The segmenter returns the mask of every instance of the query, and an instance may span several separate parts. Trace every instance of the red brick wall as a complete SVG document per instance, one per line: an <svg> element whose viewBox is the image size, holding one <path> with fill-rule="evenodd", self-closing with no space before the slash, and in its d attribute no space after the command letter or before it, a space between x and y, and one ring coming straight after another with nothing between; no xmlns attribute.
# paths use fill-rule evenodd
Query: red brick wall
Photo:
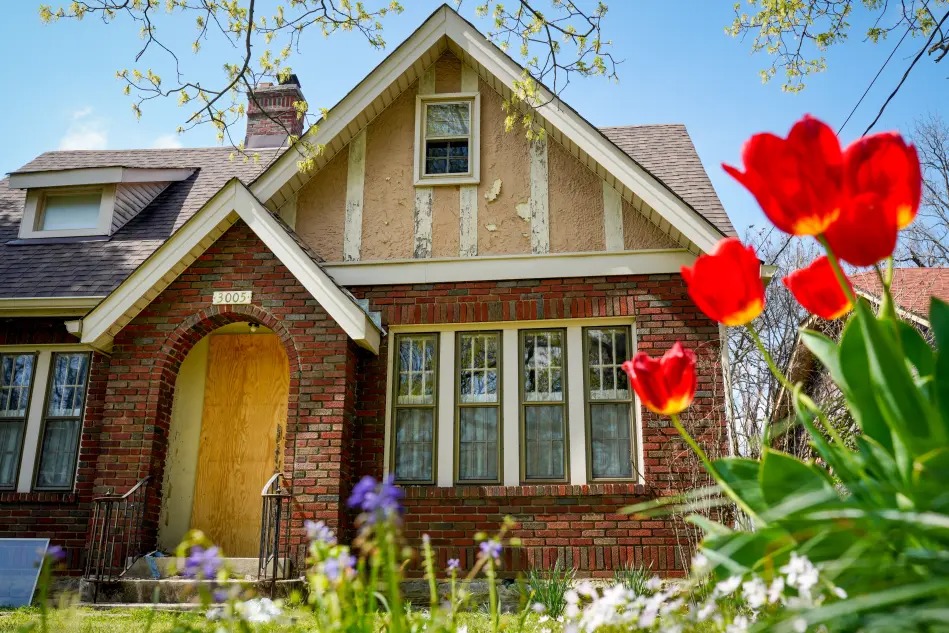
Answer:
<svg viewBox="0 0 949 633"><path fill-rule="evenodd" d="M513 535L521 538L525 547L508 560L509 572L531 566L548 566L559 557L585 575L607 575L631 561L667 574L680 573L685 556L676 553L686 529L670 520L636 520L616 512L623 506L688 489L708 482L697 462L668 421L643 410L644 484L596 484L589 486L460 487L451 489L415 487L407 491L406 535L416 540L428 532L441 562L452 556L471 561L477 531L495 532L508 513L518 522ZM697 399L682 420L714 455L725 449L725 423L718 326L703 316L688 298L679 275L661 275L478 282L351 288L356 297L369 299L371 309L381 311L384 325L462 323L624 316L635 316L638 349L654 355L663 353L677 339L697 351L701 366ZM383 467L387 338L378 357L364 357L358 369L359 389L353 453L355 475L381 476Z"/></svg>
<svg viewBox="0 0 949 633"><path fill-rule="evenodd" d="M105 392L105 379L109 362L108 356L96 353L93 357L80 442L76 483L73 492L49 492L19 493L11 491L0 492L0 538L51 538L51 544L64 547L67 555L66 566L71 573L76 573L81 569L90 513L95 466L98 455L98 423L101 418ZM77 339L66 331L63 318L16 318L0 320L0 345L26 345L77 344Z"/></svg>
<svg viewBox="0 0 949 633"><path fill-rule="evenodd" d="M354 407L352 382L356 364L354 348L343 331L244 223L239 222L215 243L115 337L102 426L101 455L98 462L96 489L126 489L142 476L152 475L145 529L153 540L156 530L175 380L181 363L195 343L216 328L235 321L255 321L277 332L284 344L290 363L290 387L285 452L285 472L292 474L296 509L296 538L301 538L303 518L321 519L333 526L344 527L348 516L339 501L350 478L347 451ZM253 290L253 306L212 306L212 291L220 289Z"/></svg>

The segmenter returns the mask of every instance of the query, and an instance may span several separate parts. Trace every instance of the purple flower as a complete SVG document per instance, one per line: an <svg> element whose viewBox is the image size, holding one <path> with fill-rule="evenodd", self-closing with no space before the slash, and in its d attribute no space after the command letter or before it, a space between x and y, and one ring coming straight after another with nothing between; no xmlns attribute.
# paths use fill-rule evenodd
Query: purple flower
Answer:
<svg viewBox="0 0 949 633"><path fill-rule="evenodd" d="M337 540L333 531L322 521L316 521L306 520L304 524L306 531L308 540L312 542L319 542L331 546L337 544Z"/></svg>
<svg viewBox="0 0 949 633"><path fill-rule="evenodd" d="M65 548L57 545L50 545L46 551L46 558L55 562L60 562L64 560L66 556Z"/></svg>
<svg viewBox="0 0 949 633"><path fill-rule="evenodd" d="M332 582L336 582L344 577L353 577L355 570L356 558L346 552L342 552L335 558L330 558L323 563L323 574Z"/></svg>
<svg viewBox="0 0 949 633"><path fill-rule="evenodd" d="M486 540L480 543L479 547L482 556L486 558L490 557L499 562L502 549L502 545L498 540L490 539L491 540Z"/></svg>
<svg viewBox="0 0 949 633"><path fill-rule="evenodd" d="M210 547L206 549L200 545L196 545L191 548L188 556L185 561L184 576L191 578L196 578L200 577L206 579L214 578L221 566L221 560L219 554L219 548L215 546Z"/></svg>
<svg viewBox="0 0 949 633"><path fill-rule="evenodd" d="M349 507L361 509L367 516L367 523L371 525L381 520L397 519L403 510L400 503L404 493L394 482L393 475L387 475L381 482L377 482L373 477L366 475L354 487L348 502Z"/></svg>
<svg viewBox="0 0 949 633"><path fill-rule="evenodd" d="M460 569L460 560L456 558L452 558L447 560L447 567L448 571L456 571Z"/></svg>

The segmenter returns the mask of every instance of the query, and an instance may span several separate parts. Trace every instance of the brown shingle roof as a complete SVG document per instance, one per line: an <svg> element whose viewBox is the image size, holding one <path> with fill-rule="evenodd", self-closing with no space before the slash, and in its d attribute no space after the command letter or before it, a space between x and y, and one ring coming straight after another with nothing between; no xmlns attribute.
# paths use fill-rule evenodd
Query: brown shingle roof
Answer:
<svg viewBox="0 0 949 633"><path fill-rule="evenodd" d="M641 166L662 182L684 201L713 224L723 234L733 237L736 233L715 191L684 125L680 124L658 124L599 128L603 134Z"/></svg>
<svg viewBox="0 0 949 633"><path fill-rule="evenodd" d="M25 200L25 191L9 188L7 179L0 180L0 298L36 297L101 296L107 295L189 218L233 176L248 182L264 168L264 163L244 162L240 159L230 160L231 148L50 152L42 154L18 171L39 171L122 165L141 168L188 167L197 169L196 173L184 181L173 183L139 214L107 240L46 243L9 243L17 238Z"/></svg>
<svg viewBox="0 0 949 633"><path fill-rule="evenodd" d="M890 290L894 301L901 309L928 321L930 298L934 296L949 303L949 268L896 268ZM852 284L858 291L876 298L882 295L882 286L874 270L849 276Z"/></svg>

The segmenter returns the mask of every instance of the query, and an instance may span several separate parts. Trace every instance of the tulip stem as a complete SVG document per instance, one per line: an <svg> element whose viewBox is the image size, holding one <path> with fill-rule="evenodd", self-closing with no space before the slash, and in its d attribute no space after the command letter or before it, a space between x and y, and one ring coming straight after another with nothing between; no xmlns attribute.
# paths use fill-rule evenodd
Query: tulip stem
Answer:
<svg viewBox="0 0 949 633"><path fill-rule="evenodd" d="M745 326L757 348L763 356L769 368L772 373L786 390L793 391L793 385L783 372L779 370L770 354L764 345L759 335L755 329L751 324L746 324Z"/></svg>
<svg viewBox="0 0 949 633"><path fill-rule="evenodd" d="M856 296L843 271L837 258L826 239L822 234L817 239L823 246L835 275L845 295L850 302L852 306L856 307Z"/></svg>

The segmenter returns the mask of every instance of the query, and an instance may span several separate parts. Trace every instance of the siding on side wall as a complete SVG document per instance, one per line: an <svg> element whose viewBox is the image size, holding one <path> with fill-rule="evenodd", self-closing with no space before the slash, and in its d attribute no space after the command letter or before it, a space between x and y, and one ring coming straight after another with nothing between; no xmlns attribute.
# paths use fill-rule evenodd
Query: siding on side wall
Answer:
<svg viewBox="0 0 949 633"><path fill-rule="evenodd" d="M114 211L112 229L113 233L130 221L165 189L171 183L165 182L157 183L137 183L131 184L121 183L116 186Z"/></svg>
<svg viewBox="0 0 949 633"><path fill-rule="evenodd" d="M297 198L297 217L295 230L307 244L326 261L342 261L345 221L348 156L348 146L341 151L299 191Z"/></svg>

